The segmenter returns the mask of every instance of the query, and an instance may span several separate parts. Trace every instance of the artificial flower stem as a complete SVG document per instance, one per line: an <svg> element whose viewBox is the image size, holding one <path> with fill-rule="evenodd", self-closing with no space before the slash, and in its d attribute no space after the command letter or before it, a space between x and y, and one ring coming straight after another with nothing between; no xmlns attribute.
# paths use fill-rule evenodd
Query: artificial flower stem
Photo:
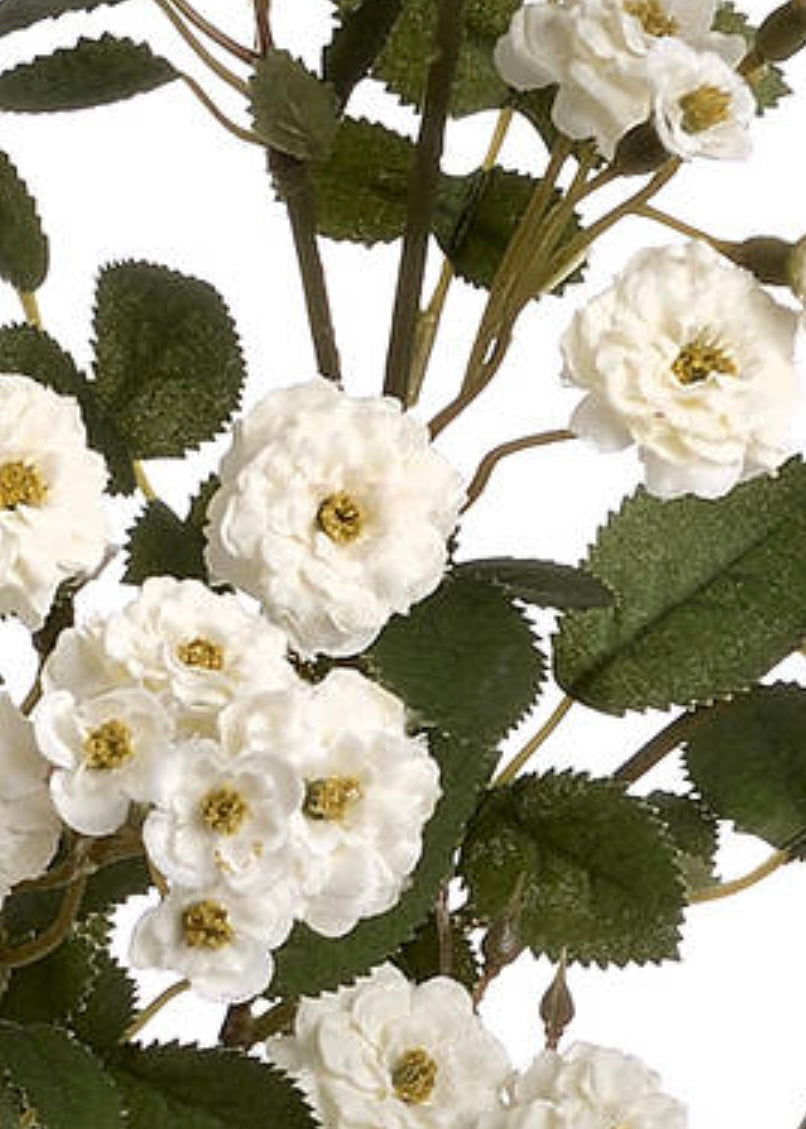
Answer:
<svg viewBox="0 0 806 1129"><path fill-rule="evenodd" d="M182 72L178 72L181 79L197 99L214 118L221 125L231 134L239 140L264 148L264 143L254 132L240 126L229 118L218 106L197 80L192 76Z"/></svg>
<svg viewBox="0 0 806 1129"><path fill-rule="evenodd" d="M647 203L634 209L634 214L653 221L690 238L704 241L721 253L726 246L725 241L720 240L676 217L653 207Z"/></svg>
<svg viewBox="0 0 806 1129"><path fill-rule="evenodd" d="M466 0L439 0L433 61L429 67L420 128L409 181L406 225L403 238L383 389L386 395L394 396L405 406L409 401L416 331L428 245L437 198L442 150L451 94L461 40Z"/></svg>
<svg viewBox="0 0 806 1129"><path fill-rule="evenodd" d="M270 24L270 6L271 0L254 0L256 31L256 37L260 56L264 57L273 45L273 37Z"/></svg>
<svg viewBox="0 0 806 1129"><path fill-rule="evenodd" d="M268 1011L254 1019L252 1031L252 1046L286 1030L293 1022L297 1012L298 1004L296 1000L280 1001Z"/></svg>
<svg viewBox="0 0 806 1129"><path fill-rule="evenodd" d="M31 327L38 329L42 329L42 320L35 292L17 291L25 316L26 320Z"/></svg>
<svg viewBox="0 0 806 1129"><path fill-rule="evenodd" d="M461 513L466 512L481 495L498 463L507 457L529 449L577 438L572 431L565 429L557 429L525 436L505 442L489 451L480 462L467 490L467 498Z"/></svg>
<svg viewBox="0 0 806 1129"><path fill-rule="evenodd" d="M219 1031L218 1039L222 1046L230 1048L247 1049L251 1047L254 1042L252 1035L254 1024L251 1003L249 1001L229 1005Z"/></svg>
<svg viewBox="0 0 806 1129"><path fill-rule="evenodd" d="M161 993L148 1005L139 1012L125 1029L118 1040L121 1044L133 1041L142 1030L167 1004L190 988L190 982L186 979L180 979Z"/></svg>
<svg viewBox="0 0 806 1129"><path fill-rule="evenodd" d="M244 96L248 96L249 88L247 82L237 75L213 56L188 27L182 18L174 9L170 0L153 0L155 2L198 58L220 79Z"/></svg>
<svg viewBox="0 0 806 1129"><path fill-rule="evenodd" d="M138 487L145 498L149 502L153 502L158 500L158 495L151 484L143 465L140 460L133 460L132 466L135 479Z"/></svg>
<svg viewBox="0 0 806 1129"><path fill-rule="evenodd" d="M186 0L172 0L173 5L184 17L223 49L227 51L248 66L254 66L258 59L257 53L240 44L211 22L199 12Z"/></svg>
<svg viewBox="0 0 806 1129"><path fill-rule="evenodd" d="M491 782L491 787L501 787L512 782L531 757L543 744L559 725L574 703L574 699L565 695L545 723L520 751Z"/></svg>
<svg viewBox="0 0 806 1129"><path fill-rule="evenodd" d="M68 887L56 918L46 930L32 939L17 946L6 949L0 949L0 968L18 968L25 967L47 956L61 945L69 932L82 901L86 886L87 878L80 874Z"/></svg>
<svg viewBox="0 0 806 1129"><path fill-rule="evenodd" d="M629 786L636 782L662 761L670 753L691 736L697 727L708 717L713 717L716 710L722 708L718 705L712 706L698 706L681 714L644 744L637 752L613 772L612 780Z"/></svg>
<svg viewBox="0 0 806 1129"><path fill-rule="evenodd" d="M777 850L768 859L745 875L726 882L722 882L693 893L689 899L690 904L700 904L729 897L753 886L791 860L790 852L783 850Z"/></svg>

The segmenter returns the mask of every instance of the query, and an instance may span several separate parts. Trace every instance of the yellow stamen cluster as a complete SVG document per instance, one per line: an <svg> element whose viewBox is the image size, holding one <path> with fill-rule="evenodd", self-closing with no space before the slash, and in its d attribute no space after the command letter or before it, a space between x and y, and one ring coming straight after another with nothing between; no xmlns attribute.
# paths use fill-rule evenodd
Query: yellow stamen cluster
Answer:
<svg viewBox="0 0 806 1129"><path fill-rule="evenodd" d="M83 741L84 762L88 768L95 770L112 770L120 767L133 757L135 752L130 728L124 723L116 719L111 719L88 733Z"/></svg>
<svg viewBox="0 0 806 1129"><path fill-rule="evenodd" d="M317 512L317 525L335 544L345 544L356 540L362 532L365 518L360 507L346 491L339 491L325 498Z"/></svg>
<svg viewBox="0 0 806 1129"><path fill-rule="evenodd" d="M249 806L243 796L234 788L223 786L208 793L201 802L200 811L203 821L212 831L224 835L234 835L240 828L249 811Z"/></svg>
<svg viewBox="0 0 806 1129"><path fill-rule="evenodd" d="M197 637L189 642L180 644L177 649L177 656L184 665L204 669L210 671L221 671L224 666L224 652L222 647L208 639L201 637Z"/></svg>
<svg viewBox="0 0 806 1129"><path fill-rule="evenodd" d="M217 902L207 899L187 906L181 915L181 922L184 941L189 947L215 950L223 947L232 941L234 933L226 908Z"/></svg>
<svg viewBox="0 0 806 1129"><path fill-rule="evenodd" d="M324 821L336 821L341 819L351 805L361 798L362 793L359 781L352 777L329 777L308 781L302 811L308 818Z"/></svg>
<svg viewBox="0 0 806 1129"><path fill-rule="evenodd" d="M0 509L14 509L21 505L37 507L44 503L47 493L47 487L37 468L22 461L10 461L0 465Z"/></svg>
<svg viewBox="0 0 806 1129"><path fill-rule="evenodd" d="M715 86L706 84L692 91L681 98L678 102L682 112L682 127L688 134L696 134L704 132L729 119L731 103L731 93Z"/></svg>
<svg viewBox="0 0 806 1129"><path fill-rule="evenodd" d="M677 22L667 13L659 0L626 0L624 7L625 11L639 20L644 30L648 35L659 38L676 34L679 29Z"/></svg>
<svg viewBox="0 0 806 1129"><path fill-rule="evenodd" d="M686 386L704 381L713 373L736 375L738 368L729 354L718 346L699 339L691 342L682 348L671 367L674 374L680 383Z"/></svg>
<svg viewBox="0 0 806 1129"><path fill-rule="evenodd" d="M398 1098L408 1104L424 1104L432 1094L436 1082L437 1072L437 1065L423 1048L418 1047L407 1051L396 1063L391 1074L392 1086Z"/></svg>

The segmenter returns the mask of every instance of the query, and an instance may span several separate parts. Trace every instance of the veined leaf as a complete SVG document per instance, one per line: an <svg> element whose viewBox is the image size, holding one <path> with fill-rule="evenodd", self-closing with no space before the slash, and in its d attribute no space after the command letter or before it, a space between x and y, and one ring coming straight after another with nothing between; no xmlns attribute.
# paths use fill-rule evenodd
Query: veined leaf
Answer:
<svg viewBox="0 0 806 1129"><path fill-rule="evenodd" d="M567 609L576 608L606 607L613 603L613 596L609 589L595 577L577 568L551 561L502 557L464 561L454 565L453 574L486 581L499 587L509 596L537 606Z"/></svg>
<svg viewBox="0 0 806 1129"><path fill-rule="evenodd" d="M640 489L602 529L584 567L612 589L617 603L613 608L570 613L564 617L555 644L555 673L567 693L595 708L612 713L702 702L745 689L794 649L806 635L806 557L801 550L806 531L806 468L800 458L789 461L775 477L758 477L714 502L690 497L662 502Z"/></svg>
<svg viewBox="0 0 806 1129"><path fill-rule="evenodd" d="M48 241L42 229L35 202L23 180L6 154L0 152L0 276L23 292L33 292L41 285L47 274L49 254Z"/></svg>
<svg viewBox="0 0 806 1129"><path fill-rule="evenodd" d="M66 13L80 10L91 11L102 5L112 6L122 2L122 0L0 0L0 36L31 26L43 20L58 17Z"/></svg>
<svg viewBox="0 0 806 1129"><path fill-rule="evenodd" d="M718 845L718 826L716 817L702 801L690 795L684 795L656 790L645 797L646 802L655 810L666 826L678 852L678 863L689 893L695 892L715 882L715 857Z"/></svg>
<svg viewBox="0 0 806 1129"><path fill-rule="evenodd" d="M338 127L337 102L332 87L321 80L285 51L272 49L260 60L250 82L251 104L256 130L267 145L300 160L320 160L328 155Z"/></svg>

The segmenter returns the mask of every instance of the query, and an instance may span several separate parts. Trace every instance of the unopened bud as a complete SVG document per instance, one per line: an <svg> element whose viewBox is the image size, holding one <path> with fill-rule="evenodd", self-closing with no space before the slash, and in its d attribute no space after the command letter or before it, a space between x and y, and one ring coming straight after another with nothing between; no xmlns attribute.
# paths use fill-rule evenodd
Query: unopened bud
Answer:
<svg viewBox="0 0 806 1129"><path fill-rule="evenodd" d="M544 1025L547 1049L556 1050L564 1032L574 1018L575 1009L572 997L566 981L566 961L564 953L552 982L542 998L540 1005L539 1013Z"/></svg>
<svg viewBox="0 0 806 1129"><path fill-rule="evenodd" d="M791 1L774 10L763 22L756 33L754 51L767 62L779 62L788 59L801 50L806 44L806 7L801 0L789 0Z"/></svg>
<svg viewBox="0 0 806 1129"><path fill-rule="evenodd" d="M621 139L616 149L613 161L613 169L622 176L644 175L656 171L669 160L671 155L663 146L652 122L645 122L629 130Z"/></svg>
<svg viewBox="0 0 806 1129"><path fill-rule="evenodd" d="M524 944L520 938L517 922L508 915L492 924L482 940L481 947L486 969L494 970L496 973L516 959L524 949Z"/></svg>
<svg viewBox="0 0 806 1129"><path fill-rule="evenodd" d="M795 246L788 241L772 236L755 236L738 243L723 242L718 244L719 250L733 262L751 272L760 281L768 285L787 286L791 285L791 261Z"/></svg>

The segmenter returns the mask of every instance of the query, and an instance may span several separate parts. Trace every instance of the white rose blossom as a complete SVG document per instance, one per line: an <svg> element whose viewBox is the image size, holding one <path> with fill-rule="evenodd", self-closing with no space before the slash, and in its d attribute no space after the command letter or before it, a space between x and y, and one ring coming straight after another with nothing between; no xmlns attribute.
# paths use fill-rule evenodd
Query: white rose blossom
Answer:
<svg viewBox="0 0 806 1129"><path fill-rule="evenodd" d="M496 46L495 61L503 80L516 89L525 90L559 84L551 116L558 129L574 139L594 138L602 154L611 160L621 136L650 117L653 86L647 62L657 46L672 36L699 50L715 51L733 65L745 51L740 36L724 36L710 31L717 5L716 0L542 0L516 10L509 29Z"/></svg>
<svg viewBox="0 0 806 1129"><path fill-rule="evenodd" d="M47 783L48 765L37 749L31 724L4 693L0 693L0 905L13 886L20 881L38 877L46 870L58 847L62 825L51 799Z"/></svg>
<svg viewBox="0 0 806 1129"><path fill-rule="evenodd" d="M299 654L351 655L369 646L393 613L403 613L438 587L447 562L446 542L456 523L464 495L458 474L430 445L426 426L401 410L397 401L388 397L350 398L325 380L319 380L272 392L236 426L233 443L220 468L221 487L210 503L207 559L213 577L233 583L262 602L269 617L286 631Z"/></svg>
<svg viewBox="0 0 806 1129"><path fill-rule="evenodd" d="M327 1129L469 1129L482 1110L496 1108L510 1067L498 1041L486 1031L475 1014L469 993L458 982L440 976L418 985L411 984L397 968L386 963L355 985L315 999L303 998L296 1015L294 1036L271 1039L266 1045L269 1060L295 1075Z"/></svg>
<svg viewBox="0 0 806 1129"><path fill-rule="evenodd" d="M668 499L689 492L709 498L722 496L741 480L776 469L791 451L791 418L801 393L794 364L795 314L774 302L749 273L727 261L702 242L640 251L610 288L577 313L562 341L566 378L588 392L571 419L571 430L605 450L618 450L635 441L645 466L647 490Z"/></svg>
<svg viewBox="0 0 806 1129"><path fill-rule="evenodd" d="M108 531L103 496L108 474L102 457L89 449L78 404L72 397L62 396L24 376L0 375L0 615L15 614L32 630L41 627L61 581L94 571L101 564L108 544Z"/></svg>

